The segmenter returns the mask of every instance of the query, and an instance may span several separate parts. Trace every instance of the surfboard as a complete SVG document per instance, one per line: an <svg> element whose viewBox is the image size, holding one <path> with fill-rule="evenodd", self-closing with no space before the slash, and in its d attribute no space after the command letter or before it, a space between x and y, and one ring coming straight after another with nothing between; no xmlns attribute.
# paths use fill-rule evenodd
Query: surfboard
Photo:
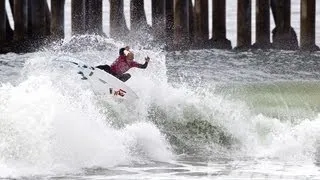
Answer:
<svg viewBox="0 0 320 180"><path fill-rule="evenodd" d="M81 77L81 80L86 81L88 81L92 86L94 92L99 95L105 95L123 99L132 100L138 99L138 97L134 91L123 82L117 78L110 74L102 70L83 63L81 62L73 62L71 63L75 64L78 69L78 73Z"/></svg>

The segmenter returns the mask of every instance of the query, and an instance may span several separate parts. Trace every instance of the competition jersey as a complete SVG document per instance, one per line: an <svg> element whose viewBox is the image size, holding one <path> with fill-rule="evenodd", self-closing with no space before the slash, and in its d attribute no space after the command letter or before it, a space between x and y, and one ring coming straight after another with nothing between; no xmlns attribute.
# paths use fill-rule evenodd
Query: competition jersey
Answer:
<svg viewBox="0 0 320 180"><path fill-rule="evenodd" d="M117 60L113 62L110 67L111 68L111 72L115 74L116 75L120 75L124 73L130 69L130 68L135 67L139 67L140 64L134 61L132 61L128 63L126 59L126 56L120 55L122 56L120 56L116 59Z"/></svg>

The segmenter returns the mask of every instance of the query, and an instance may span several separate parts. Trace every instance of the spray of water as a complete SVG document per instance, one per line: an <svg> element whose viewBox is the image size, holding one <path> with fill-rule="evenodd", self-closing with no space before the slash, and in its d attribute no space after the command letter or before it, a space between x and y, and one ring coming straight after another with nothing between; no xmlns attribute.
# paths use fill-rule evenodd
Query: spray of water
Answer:
<svg viewBox="0 0 320 180"><path fill-rule="evenodd" d="M175 159L175 154L218 156L228 157L247 156L295 160L304 159L312 159L317 152L316 146L318 135L320 118L308 119L302 119L295 124L262 114L258 114L250 108L245 100L238 100L214 91L216 84L206 84L199 87L190 87L182 84L173 86L167 82L166 53L158 49L145 49L137 45L133 47L136 54L136 60L143 62L144 57L148 55L151 59L149 66L146 70L135 69L129 70L133 77L126 83L138 94L139 98L136 102L128 102L97 96L89 83L80 80L76 69L70 64L58 62L59 59L70 60L78 59L93 66L106 63L110 64L117 56L118 50L124 44L100 37L84 36L86 42L96 41L88 46L77 46L83 37L75 39L76 43L65 42L48 50L40 51L29 55L23 66L19 78L0 85L0 176L3 177L33 174L73 172L92 166L112 167L120 165L136 163L151 163L155 161L170 161ZM14 55L18 61L20 56Z"/></svg>

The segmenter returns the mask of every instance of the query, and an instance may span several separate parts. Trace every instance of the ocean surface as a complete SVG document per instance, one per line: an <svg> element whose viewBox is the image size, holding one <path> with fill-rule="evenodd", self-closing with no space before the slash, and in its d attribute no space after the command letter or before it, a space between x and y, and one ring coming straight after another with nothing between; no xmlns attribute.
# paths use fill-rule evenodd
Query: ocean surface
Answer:
<svg viewBox="0 0 320 180"><path fill-rule="evenodd" d="M139 99L135 101L123 101L96 95L91 85L80 77L72 66L66 66L61 60L81 60L93 66L112 62L117 56L119 48L129 44L104 37L89 35L72 37L67 36L64 41L46 46L33 53L21 54L8 53L0 56L0 179L82 179L191 179L320 179L320 52L311 53L294 51L268 50L259 50L240 52L213 49L167 52L158 47L135 41L129 43L135 53L137 61L143 63L144 56L149 56L151 60L146 70L130 69L132 78L125 83L138 94ZM291 11L296 12L299 2L293 1L294 7ZM298 27L297 19L293 18L293 25ZM229 13L228 23L235 17ZM236 12L233 6L228 6L231 12ZM230 40L235 39L229 32Z"/></svg>

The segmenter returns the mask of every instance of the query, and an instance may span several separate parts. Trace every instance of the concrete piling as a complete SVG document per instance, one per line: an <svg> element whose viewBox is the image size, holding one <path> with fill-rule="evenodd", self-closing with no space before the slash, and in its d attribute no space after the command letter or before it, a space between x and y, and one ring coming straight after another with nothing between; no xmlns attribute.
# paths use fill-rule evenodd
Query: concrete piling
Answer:
<svg viewBox="0 0 320 180"><path fill-rule="evenodd" d="M6 41L6 15L5 0L0 0L0 43L2 43Z"/></svg>
<svg viewBox="0 0 320 180"><path fill-rule="evenodd" d="M44 1L44 5L45 11L44 9L45 13L45 35L46 37L51 35L51 12L50 12L48 4L46 0Z"/></svg>
<svg viewBox="0 0 320 180"><path fill-rule="evenodd" d="M72 34L74 35L78 34L82 34L86 33L85 28L85 0L72 0L71 3L71 7L72 25Z"/></svg>
<svg viewBox="0 0 320 180"><path fill-rule="evenodd" d="M253 46L256 48L269 48L271 47L270 34L270 0L256 0L256 42Z"/></svg>
<svg viewBox="0 0 320 180"><path fill-rule="evenodd" d="M42 0L32 0L31 3L31 21L32 39L42 39L44 36L45 38L46 30L46 19L45 4L46 2Z"/></svg>
<svg viewBox="0 0 320 180"><path fill-rule="evenodd" d="M208 0L195 0L194 13L194 41L197 47L205 47L208 43L209 35L209 31L208 12Z"/></svg>
<svg viewBox="0 0 320 180"><path fill-rule="evenodd" d="M193 0L189 0L189 11L188 9L189 17L189 34L190 44L190 48L194 48L195 47L194 44L195 31L194 27L195 29L194 20L194 7L192 1Z"/></svg>
<svg viewBox="0 0 320 180"><path fill-rule="evenodd" d="M134 34L139 33L139 31L144 31L148 30L148 27L145 13L144 8L144 0L131 0L130 3L130 20L131 28L130 28L133 33L134 31Z"/></svg>
<svg viewBox="0 0 320 180"><path fill-rule="evenodd" d="M189 24L190 20L189 11L189 0L175 0L174 3L174 36L173 43L174 49L184 49L189 48L190 42L190 28Z"/></svg>
<svg viewBox="0 0 320 180"><path fill-rule="evenodd" d="M274 30L272 31L273 37L272 35L273 41L273 47L277 49L297 50L299 47L298 48L298 43L297 36L294 30L291 26L291 0L278 0L273 2L275 10L275 20L276 26Z"/></svg>
<svg viewBox="0 0 320 180"><path fill-rule="evenodd" d="M174 7L174 1L172 0L165 0L165 24L166 42L166 47L167 49L171 49L173 47L174 31L174 10L173 5Z"/></svg>
<svg viewBox="0 0 320 180"><path fill-rule="evenodd" d="M65 0L51 0L51 28L52 38L57 39L63 39L64 37L64 10Z"/></svg>
<svg viewBox="0 0 320 180"><path fill-rule="evenodd" d="M300 20L301 24L300 29L301 27L300 36L300 40L301 38L300 45L301 49L304 50L309 50L313 51L315 50L319 50L319 48L315 43L315 26L316 16L315 12L316 6L316 0L301 0L301 9Z"/></svg>
<svg viewBox="0 0 320 180"><path fill-rule="evenodd" d="M152 0L152 33L155 39L159 42L165 42L165 9L166 1Z"/></svg>
<svg viewBox="0 0 320 180"><path fill-rule="evenodd" d="M237 48L241 49L245 48L246 49L251 47L252 40L251 35L252 37L251 26L251 0L238 0L237 7Z"/></svg>
<svg viewBox="0 0 320 180"><path fill-rule="evenodd" d="M214 48L223 49L230 49L232 48L231 43L227 38L226 40L226 1L224 0L212 0L212 40L211 38L212 45Z"/></svg>
<svg viewBox="0 0 320 180"><path fill-rule="evenodd" d="M27 29L28 24L27 9L27 1L25 0L14 0L14 28L15 26L14 33L14 40L17 41L23 40L26 39Z"/></svg>
<svg viewBox="0 0 320 180"><path fill-rule="evenodd" d="M124 11L123 0L109 0L110 4L110 36L117 39L119 38L124 39L122 38L128 36L129 30L126 24L126 20L125 19L123 9Z"/></svg>
<svg viewBox="0 0 320 180"><path fill-rule="evenodd" d="M104 34L102 28L102 0L86 0L85 3L85 30L87 33L103 35Z"/></svg>
<svg viewBox="0 0 320 180"><path fill-rule="evenodd" d="M14 32L13 34L13 29L12 29L8 19L8 15L6 13L6 27L5 25L6 33L6 41L9 42L13 40L13 36Z"/></svg>

